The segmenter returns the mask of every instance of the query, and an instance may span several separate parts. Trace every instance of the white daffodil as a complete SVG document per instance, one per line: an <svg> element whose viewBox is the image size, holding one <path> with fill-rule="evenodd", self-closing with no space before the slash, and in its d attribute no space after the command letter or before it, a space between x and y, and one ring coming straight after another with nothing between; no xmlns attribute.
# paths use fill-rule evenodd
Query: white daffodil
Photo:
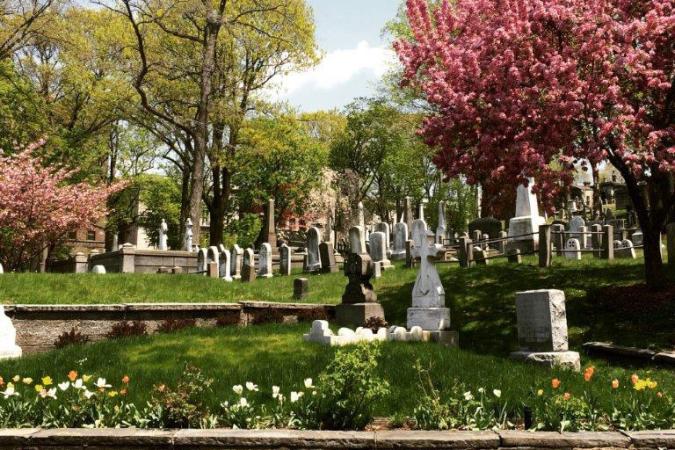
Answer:
<svg viewBox="0 0 675 450"><path fill-rule="evenodd" d="M248 402L246 398L245 397L241 397L239 400L239 406L243 407L247 407L248 406Z"/></svg>
<svg viewBox="0 0 675 450"><path fill-rule="evenodd" d="M468 391L463 394L464 398L466 401L470 401L474 399L474 398L473 394L469 391Z"/></svg>
<svg viewBox="0 0 675 450"><path fill-rule="evenodd" d="M18 383L21 379L20 375L16 375L12 378L13 382Z"/></svg>
<svg viewBox="0 0 675 450"><path fill-rule="evenodd" d="M20 394L16 391L14 386L12 383L8 383L5 391L0 393L4 396L5 400L6 399L13 396L19 396Z"/></svg>
<svg viewBox="0 0 675 450"><path fill-rule="evenodd" d="M295 403L296 402L303 396L303 392L297 392L293 391L290 395L290 399L291 403Z"/></svg>
<svg viewBox="0 0 675 450"><path fill-rule="evenodd" d="M84 393L83 393L86 399L90 399L94 394L94 392L90 391L85 388Z"/></svg>
<svg viewBox="0 0 675 450"><path fill-rule="evenodd" d="M306 378L304 381L305 388L310 389L313 387L313 382L312 378Z"/></svg>
<svg viewBox="0 0 675 450"><path fill-rule="evenodd" d="M245 383L247 390L252 391L258 391L258 386L255 384L251 382L247 382Z"/></svg>
<svg viewBox="0 0 675 450"><path fill-rule="evenodd" d="M276 399L279 395L280 391L280 387L278 386L272 386L272 398Z"/></svg>
<svg viewBox="0 0 675 450"><path fill-rule="evenodd" d="M502 394L502 391L498 389L494 389L493 392L493 394L496 396L494 397L500 398Z"/></svg>
<svg viewBox="0 0 675 450"><path fill-rule="evenodd" d="M66 391L70 386L70 384L67 380L66 382L60 383L58 385L59 389L63 390L61 391Z"/></svg>
<svg viewBox="0 0 675 450"><path fill-rule="evenodd" d="M243 393L243 386L241 385L234 385L232 389L235 394L240 395Z"/></svg>
<svg viewBox="0 0 675 450"><path fill-rule="evenodd" d="M73 383L72 384L73 388L80 390L82 389L86 389L83 384L83 380L80 378Z"/></svg>
<svg viewBox="0 0 675 450"><path fill-rule="evenodd" d="M52 388L47 391L47 395L45 396L52 398L52 399L56 399L57 398L56 395L57 390L56 388Z"/></svg>
<svg viewBox="0 0 675 450"><path fill-rule="evenodd" d="M95 384L95 387L101 389L109 388L112 386L109 384L107 384L107 380L104 378L98 378Z"/></svg>
<svg viewBox="0 0 675 450"><path fill-rule="evenodd" d="M485 393L485 389L481 387L481 388L478 389L478 392L482 394Z"/></svg>
<svg viewBox="0 0 675 450"><path fill-rule="evenodd" d="M25 377L27 378L23 378L22 382L25 384L29 385L33 383L33 379L29 377Z"/></svg>

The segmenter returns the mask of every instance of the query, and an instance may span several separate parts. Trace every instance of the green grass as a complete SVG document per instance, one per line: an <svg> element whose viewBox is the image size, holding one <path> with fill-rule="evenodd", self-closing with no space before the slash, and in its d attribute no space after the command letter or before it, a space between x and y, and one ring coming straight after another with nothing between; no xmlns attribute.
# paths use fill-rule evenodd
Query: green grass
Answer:
<svg viewBox="0 0 675 450"><path fill-rule="evenodd" d="M675 342L675 302L656 314L638 304L627 313L623 309L595 303L591 294L602 287L642 283L642 260L616 260L610 263L587 256L584 260L577 262L556 258L552 269L537 268L535 257L525 258L523 265L513 265L500 260L489 266L461 269L455 264L437 264L446 292L446 302L451 309L453 328L459 331L462 347L485 353L504 355L515 347L515 293L522 290L552 288L564 290L566 294L571 343L575 346L590 340L605 340L627 345L673 348ZM81 274L9 274L0 275L0 303L43 304L145 302L232 302L248 300L292 302L292 277L278 277L257 280L253 283L229 283L198 276L110 274L105 275ZM404 324L417 271L404 269L399 264L397 269L385 271L382 278L373 282L389 323ZM338 304L347 280L342 273L309 276L310 292L304 302Z"/></svg>
<svg viewBox="0 0 675 450"><path fill-rule="evenodd" d="M304 377L315 377L331 359L336 350L316 344L302 342L302 333L307 331L308 325L262 325L248 328L193 329L171 334L118 340L73 347L1 363L0 374L7 379L15 374L36 378L47 374L61 381L70 370L106 377L117 385L124 374L132 378L130 393L132 401L141 402L147 401L152 385L160 383L174 384L186 363L194 364L215 380L212 394L207 400L212 406L232 397L231 385L254 381L267 393L273 384L281 386L285 392L301 389ZM561 378L563 390L579 396L587 385L579 374L527 365L465 349L453 349L426 343L386 343L378 370L391 385L391 394L378 406L377 415L410 414L420 394L417 373L413 367L416 360L420 360L423 367L431 368L432 377L437 388L444 392L456 381L465 383L467 388L475 391L478 387L499 388L510 405L517 409L537 388L549 388L551 377ZM583 358L583 364L596 366L596 390L602 401L609 402L610 395L609 382L616 377L628 388L630 375L636 371L642 378L649 377L658 381L660 390L672 393L675 387L675 374L672 370L621 365L609 366L605 361Z"/></svg>

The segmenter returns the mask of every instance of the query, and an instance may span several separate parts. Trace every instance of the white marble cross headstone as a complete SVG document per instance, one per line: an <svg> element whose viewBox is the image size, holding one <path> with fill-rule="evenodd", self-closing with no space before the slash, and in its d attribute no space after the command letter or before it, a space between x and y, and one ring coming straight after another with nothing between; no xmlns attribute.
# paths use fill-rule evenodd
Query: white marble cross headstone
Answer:
<svg viewBox="0 0 675 450"><path fill-rule="evenodd" d="M159 250L162 251L167 251L168 249L167 238L168 226L165 220L163 218L160 225L159 234Z"/></svg>
<svg viewBox="0 0 675 450"><path fill-rule="evenodd" d="M413 291L412 307L445 307L445 293L439 276L434 264L434 261L443 250L442 246L435 244L430 244L428 237L431 233L427 230L426 223L422 220L418 219L413 222L413 232L414 247L412 251L414 257L419 257L421 261Z"/></svg>

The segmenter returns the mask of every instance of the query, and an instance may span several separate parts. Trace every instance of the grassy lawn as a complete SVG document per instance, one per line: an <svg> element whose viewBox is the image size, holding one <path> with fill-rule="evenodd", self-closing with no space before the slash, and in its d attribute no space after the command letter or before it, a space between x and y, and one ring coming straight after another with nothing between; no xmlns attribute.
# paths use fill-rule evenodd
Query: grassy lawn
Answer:
<svg viewBox="0 0 675 450"><path fill-rule="evenodd" d="M446 291L446 302L451 309L453 327L459 331L462 348L503 356L515 347L515 293L522 290L552 288L564 290L566 294L571 344L576 347L588 340L607 340L626 345L675 348L675 302L662 306L656 311L646 302L636 301L634 305L615 305L595 300L594 293L605 287L638 283L642 281L642 260L616 260L610 263L587 256L583 261L574 262L556 258L551 269L538 269L535 257L525 258L524 264L514 265L499 261L489 266L461 269L455 264L438 264L438 268ZM292 277L277 277L257 280L253 283L225 283L221 281L192 275L172 276L168 275L18 274L9 273L0 276L0 302L34 304L149 302L233 302L245 300L292 302ZM374 281L375 289L383 306L389 323L404 325L417 270L406 270L399 265L397 269L384 272L383 277ZM310 293L304 302L338 304L347 280L342 273L322 275L309 275Z"/></svg>
<svg viewBox="0 0 675 450"><path fill-rule="evenodd" d="M267 395L272 385L280 385L284 392L301 389L304 377L315 377L330 360L335 350L315 344L303 342L301 334L307 331L307 325L263 325L249 328L190 329L173 334L133 338L72 347L1 364L0 375L8 379L15 374L37 378L47 374L61 381L70 370L106 377L117 384L124 374L132 378L130 398L141 403L148 398L152 385L165 382L172 385L181 374L185 363L190 363L204 370L205 374L215 379L213 394L206 400L214 405L232 397L231 386L249 381L256 382ZM589 386L580 375L558 370L552 371L465 349L449 349L434 344L414 343L386 343L378 370L391 385L391 394L378 406L377 415L409 415L420 396L417 372L413 367L416 360L420 360L422 366L430 369L436 387L443 393L458 381L475 392L478 387L502 389L505 400L518 411L539 387L550 390L550 379L555 376L562 380L562 389L575 395L581 395L584 388ZM596 369L593 389L602 402L609 402L612 394L608 384L614 378L621 380L623 389L630 389L629 376L636 372L643 378L649 377L659 382L659 390L672 393L675 388L675 373L670 369L635 367L623 364L610 366L605 361L583 358L583 366L594 365Z"/></svg>

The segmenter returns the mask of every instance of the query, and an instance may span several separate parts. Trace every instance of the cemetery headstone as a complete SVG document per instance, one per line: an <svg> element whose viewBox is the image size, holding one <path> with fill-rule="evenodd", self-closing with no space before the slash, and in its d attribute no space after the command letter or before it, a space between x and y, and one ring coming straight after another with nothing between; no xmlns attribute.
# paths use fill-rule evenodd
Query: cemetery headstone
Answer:
<svg viewBox="0 0 675 450"><path fill-rule="evenodd" d="M91 272L95 274L106 274L106 271L105 266L101 265L96 265L92 268Z"/></svg>
<svg viewBox="0 0 675 450"><path fill-rule="evenodd" d="M393 250L390 257L394 260L400 260L405 259L405 244L408 239L408 228L405 222L399 222L394 225L393 229L394 241Z"/></svg>
<svg viewBox="0 0 675 450"><path fill-rule="evenodd" d="M265 240L270 246L273 253L277 247L277 241L275 223L275 201L273 198L269 198L266 208L265 215L265 227L266 233Z"/></svg>
<svg viewBox="0 0 675 450"><path fill-rule="evenodd" d="M499 232L498 236L500 240L495 244L495 247L499 253L504 254L506 254L506 246L508 234L507 232L503 230Z"/></svg>
<svg viewBox="0 0 675 450"><path fill-rule="evenodd" d="M332 244L328 242L322 242L319 246L320 259L321 263L321 273L335 273L339 271L339 268L336 262L335 253L334 249Z"/></svg>
<svg viewBox="0 0 675 450"><path fill-rule="evenodd" d="M287 244L283 243L280 247L280 274L283 276L290 276L292 271L292 250Z"/></svg>
<svg viewBox="0 0 675 450"><path fill-rule="evenodd" d="M578 353L569 351L565 301L564 291L556 290L534 290L516 293L516 305L518 336L520 350L510 355L514 359L545 365L550 367L559 366L566 367L576 371L580 371L580 358Z"/></svg>
<svg viewBox="0 0 675 450"><path fill-rule="evenodd" d="M193 250L193 226L192 222L190 218L188 218L185 225L185 233L184 250L187 251L192 252Z"/></svg>
<svg viewBox="0 0 675 450"><path fill-rule="evenodd" d="M359 226L350 228L349 232L350 250L351 253L362 254L366 254L367 252L363 230Z"/></svg>
<svg viewBox="0 0 675 450"><path fill-rule="evenodd" d="M426 201L422 200L418 203L418 220L425 220L425 202Z"/></svg>
<svg viewBox="0 0 675 450"><path fill-rule="evenodd" d="M602 246L603 236L602 225L598 224L592 224L591 227L591 244L594 251L594 257L602 257Z"/></svg>
<svg viewBox="0 0 675 450"><path fill-rule="evenodd" d="M217 262L213 261L209 261L207 265L207 276L210 278L219 278L219 265Z"/></svg>
<svg viewBox="0 0 675 450"><path fill-rule="evenodd" d="M248 248L243 251L242 271L241 276L242 282L251 282L255 281L256 277L255 257L254 250Z"/></svg>
<svg viewBox="0 0 675 450"><path fill-rule="evenodd" d="M219 246L219 277L227 282L232 282L233 278L231 276L231 252L225 248L221 243Z"/></svg>
<svg viewBox="0 0 675 450"><path fill-rule="evenodd" d="M566 240L565 229L564 225L560 223L556 223L551 226L552 236L552 242L556 249L557 256L564 256L565 244Z"/></svg>
<svg viewBox="0 0 675 450"><path fill-rule="evenodd" d="M348 283L342 297L342 303L336 306L336 321L341 324L347 326L363 326L368 319L372 317L377 317L384 320L384 312L382 307L377 301L377 296L370 281L374 273L374 264L369 255L365 254L349 253L346 261L344 270L345 274L348 278Z"/></svg>
<svg viewBox="0 0 675 450"><path fill-rule="evenodd" d="M582 260L581 247L579 240L575 238L571 238L566 241L565 250L565 258L572 260Z"/></svg>
<svg viewBox="0 0 675 450"><path fill-rule="evenodd" d="M163 219L162 219L159 230L159 246L158 246L160 251L168 251L167 236L168 230L168 226L165 220Z"/></svg>
<svg viewBox="0 0 675 450"><path fill-rule="evenodd" d="M482 247L477 246L475 247L474 248L474 253L476 264L481 265L488 265L489 263L488 254L488 250L487 250Z"/></svg>
<svg viewBox="0 0 675 450"><path fill-rule="evenodd" d="M450 331L450 310L445 307L445 292L434 263L443 251L442 246L429 243L428 238L430 233L426 227L426 223L422 220L416 220L413 224L414 256L420 257L420 266L412 292L412 305L407 311L407 329L417 326L432 333L432 339L445 343L452 343L456 341L456 334Z"/></svg>
<svg viewBox="0 0 675 450"><path fill-rule="evenodd" d="M387 257L386 248L386 239L384 233L380 232L371 233L369 241L370 245L370 249L369 253L374 263L380 263L380 268L383 270L391 269L393 266Z"/></svg>
<svg viewBox="0 0 675 450"><path fill-rule="evenodd" d="M521 254L520 249L514 248L516 249L510 249L508 252L508 256L507 258L509 263L521 264L522 262L522 258Z"/></svg>
<svg viewBox="0 0 675 450"><path fill-rule="evenodd" d="M521 253L531 252L538 249L538 229L540 225L545 223L545 219L539 215L537 197L532 191L532 186L534 183L534 179L529 179L528 186L519 185L517 189L516 208L516 214L514 218L510 219L509 224L508 234L511 239L509 244L510 248L517 248L521 250Z"/></svg>
<svg viewBox="0 0 675 450"><path fill-rule="evenodd" d="M310 227L307 233L306 245L307 257L305 260L304 272L310 273L319 271L321 268L321 261L319 249L321 239L319 230L315 227Z"/></svg>
<svg viewBox="0 0 675 450"><path fill-rule="evenodd" d="M218 277L220 272L219 265L219 260L220 260L218 247L216 246L210 246L207 250L207 265L211 263L215 263L216 265L216 273L215 277ZM209 276L211 276L210 273Z"/></svg>
<svg viewBox="0 0 675 450"><path fill-rule="evenodd" d="M236 244L232 247L231 254L231 264L230 273L233 280L237 280L242 278L241 274L242 270L243 256L244 250Z"/></svg>
<svg viewBox="0 0 675 450"><path fill-rule="evenodd" d="M374 231L383 233L385 237L385 247L386 255L389 257L391 253L390 230L390 227L388 223L384 222L379 222L375 224Z"/></svg>
<svg viewBox="0 0 675 450"><path fill-rule="evenodd" d="M644 239L642 231L638 229L638 230L633 233L631 237L632 242L635 246L639 246L643 245L643 239Z"/></svg>
<svg viewBox="0 0 675 450"><path fill-rule="evenodd" d="M0 274L3 274L4 273L4 269L1 263L0 264Z"/></svg>
<svg viewBox="0 0 675 450"><path fill-rule="evenodd" d="M472 238L473 243L478 244L482 239L483 235L482 231L477 229L473 231Z"/></svg>
<svg viewBox="0 0 675 450"><path fill-rule="evenodd" d="M306 297L308 293L309 289L309 282L307 278L295 278L293 285L293 296L295 300L300 300Z"/></svg>
<svg viewBox="0 0 675 450"><path fill-rule="evenodd" d="M5 314L4 306L0 304L0 360L12 358L17 358L22 356L22 349L16 345L16 330L11 321Z"/></svg>
<svg viewBox="0 0 675 450"><path fill-rule="evenodd" d="M635 259L636 255L633 243L630 240L626 239L621 241L614 241L614 253L616 258L629 259Z"/></svg>
<svg viewBox="0 0 675 450"><path fill-rule="evenodd" d="M208 261L207 254L207 250L203 248L200 248L197 254L197 272L202 275L206 276L207 272L207 267Z"/></svg>
<svg viewBox="0 0 675 450"><path fill-rule="evenodd" d="M415 259L413 255L414 241L408 239L405 243L406 247L405 266L407 268L413 268L415 265Z"/></svg>
<svg viewBox="0 0 675 450"><path fill-rule="evenodd" d="M258 271L257 276L261 278L273 278L272 265L272 246L268 243L263 243L259 251L258 258Z"/></svg>

